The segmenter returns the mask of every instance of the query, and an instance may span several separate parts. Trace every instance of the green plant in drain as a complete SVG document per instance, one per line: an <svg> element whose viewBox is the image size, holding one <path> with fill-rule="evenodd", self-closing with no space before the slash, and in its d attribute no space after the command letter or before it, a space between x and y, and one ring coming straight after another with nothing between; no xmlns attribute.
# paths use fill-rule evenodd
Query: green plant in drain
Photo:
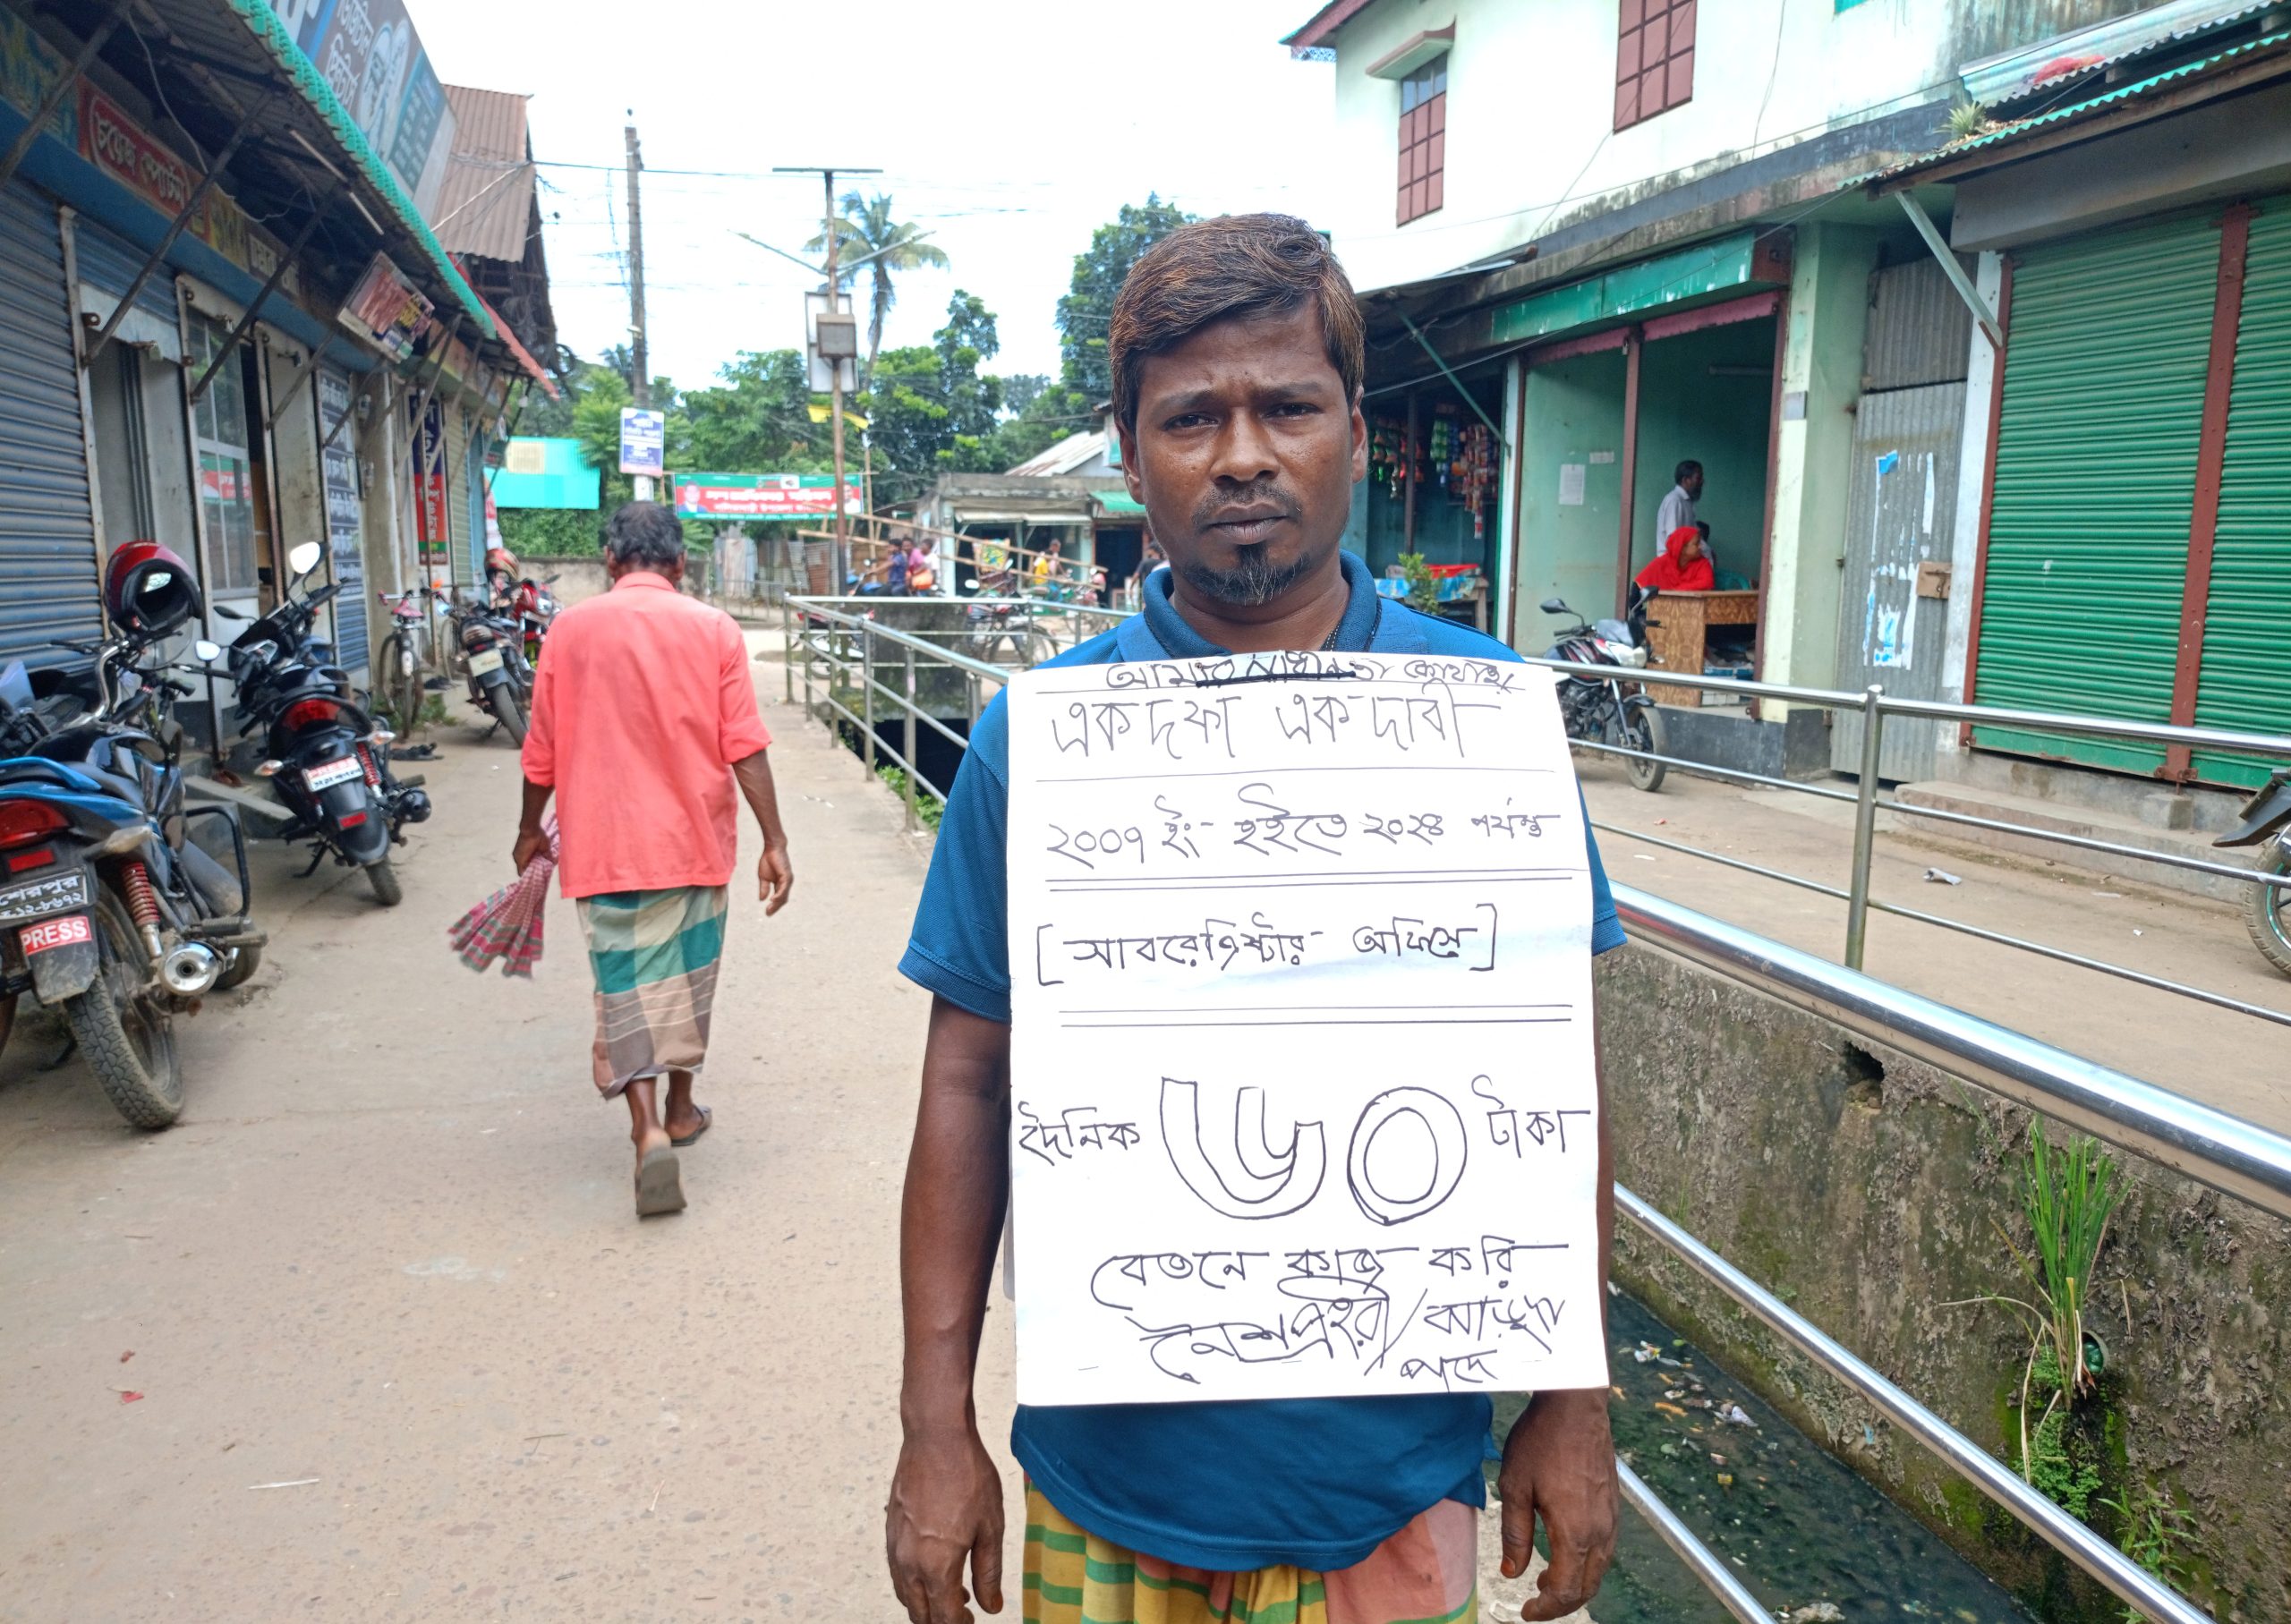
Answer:
<svg viewBox="0 0 2291 1624"><path fill-rule="evenodd" d="M2106 1356L2084 1323L2098 1259L2123 1193L2116 1163L2091 1138L2076 1138L2063 1149L2052 1145L2040 1121L2033 1124L2022 1182L2023 1206L2032 1237L2026 1252L1997 1227L2021 1270L2028 1296L1989 1294L1968 1301L1999 1305L2012 1311L2030 1334L2018 1407L2020 1469L2024 1479L2079 1518L2084 1518L2101 1484L2099 1464L2087 1441L2070 1430L2071 1416L2078 1400L2094 1392Z"/></svg>
<svg viewBox="0 0 2291 1624"><path fill-rule="evenodd" d="M2126 1491L2123 1501L2100 1498L2097 1503L2115 1513L2119 1524L2118 1544L2120 1551L2152 1577L2185 1593L2193 1576L2191 1563L2199 1543L2185 1513L2151 1483L2142 1481ZM2128 1605L2120 1615L2126 1624L2143 1624L2145 1615Z"/></svg>

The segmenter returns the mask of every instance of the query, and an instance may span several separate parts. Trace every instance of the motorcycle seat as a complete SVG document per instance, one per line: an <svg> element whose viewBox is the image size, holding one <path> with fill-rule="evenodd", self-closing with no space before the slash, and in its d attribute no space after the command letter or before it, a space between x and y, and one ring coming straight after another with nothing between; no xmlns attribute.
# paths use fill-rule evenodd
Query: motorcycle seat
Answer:
<svg viewBox="0 0 2291 1624"><path fill-rule="evenodd" d="M46 783L61 788L84 793L101 793L107 787L84 769L50 760L36 757L16 757L0 761L0 784L30 782Z"/></svg>

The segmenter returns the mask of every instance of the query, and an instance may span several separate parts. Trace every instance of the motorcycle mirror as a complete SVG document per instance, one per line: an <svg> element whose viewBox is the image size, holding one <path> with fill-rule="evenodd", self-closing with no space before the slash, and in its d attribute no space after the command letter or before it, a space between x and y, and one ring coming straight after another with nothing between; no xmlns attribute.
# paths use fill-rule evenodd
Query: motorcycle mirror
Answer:
<svg viewBox="0 0 2291 1624"><path fill-rule="evenodd" d="M203 664L211 664L223 657L224 650L216 642L203 639L194 641L192 648L195 658Z"/></svg>
<svg viewBox="0 0 2291 1624"><path fill-rule="evenodd" d="M294 548L288 554L288 562L290 568L297 578L310 574L317 565L321 557L321 548L316 541L307 541Z"/></svg>
<svg viewBox="0 0 2291 1624"><path fill-rule="evenodd" d="M217 603L210 606L212 613L221 618L236 621L243 621L251 618L245 612L231 605Z"/></svg>
<svg viewBox="0 0 2291 1624"><path fill-rule="evenodd" d="M1572 614L1561 598L1553 597L1543 599L1539 606L1542 612L1553 615Z"/></svg>

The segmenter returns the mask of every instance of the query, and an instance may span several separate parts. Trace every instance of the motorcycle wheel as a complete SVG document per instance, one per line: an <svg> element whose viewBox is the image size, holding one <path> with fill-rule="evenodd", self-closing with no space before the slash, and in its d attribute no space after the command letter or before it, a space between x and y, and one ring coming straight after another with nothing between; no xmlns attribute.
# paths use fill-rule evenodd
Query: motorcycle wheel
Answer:
<svg viewBox="0 0 2291 1624"><path fill-rule="evenodd" d="M213 991L219 992L230 991L248 982L260 966L263 948L259 944L235 948L236 957L232 964L215 982Z"/></svg>
<svg viewBox="0 0 2291 1624"><path fill-rule="evenodd" d="M1665 752L1665 729L1657 708L1648 706L1625 710L1609 721L1607 743L1653 756ZM1660 761L1647 761L1636 756L1622 758L1631 785L1648 794L1659 789L1666 776L1667 764Z"/></svg>
<svg viewBox="0 0 2291 1624"><path fill-rule="evenodd" d="M77 1043L107 1099L132 1126L148 1129L166 1128L178 1118L185 1102L180 1065L173 1033L171 1011L145 993L151 968L142 943L124 907L106 891L98 897L94 923L98 955L98 978L86 992L64 1001L64 1012Z"/></svg>
<svg viewBox="0 0 2291 1624"><path fill-rule="evenodd" d="M2291 977L2291 889L2254 885L2247 902L2246 917L2250 934L2259 951L2278 973ZM2280 840L2271 842L2255 866L2260 872L2280 875L2291 872L2291 856Z"/></svg>
<svg viewBox="0 0 2291 1624"><path fill-rule="evenodd" d="M526 718L517 694L510 685L505 684L490 690L490 704L492 712L514 744L521 748L525 739L527 728Z"/></svg>
<svg viewBox="0 0 2291 1624"><path fill-rule="evenodd" d="M384 858L366 866L364 871L376 899L384 906L397 906L403 900L402 887L390 860Z"/></svg>

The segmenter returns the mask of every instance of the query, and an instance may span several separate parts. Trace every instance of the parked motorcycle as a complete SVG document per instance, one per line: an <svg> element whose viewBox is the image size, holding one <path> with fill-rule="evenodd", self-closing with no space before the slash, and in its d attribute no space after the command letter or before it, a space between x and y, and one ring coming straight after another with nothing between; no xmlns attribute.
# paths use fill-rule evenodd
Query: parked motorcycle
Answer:
<svg viewBox="0 0 2291 1624"><path fill-rule="evenodd" d="M2245 803L2243 824L2213 842L2217 847L2237 847L2265 845L2253 865L2261 874L2291 875L2291 769L2280 769ZM2277 970L2291 976L2291 889L2254 884L2247 906L2247 925L2255 946Z"/></svg>
<svg viewBox="0 0 2291 1624"><path fill-rule="evenodd" d="M1545 658L1577 664L1613 667L1618 675L1604 678L1571 675L1562 678L1557 691L1568 738L1599 743L1640 753L1622 758L1631 784L1644 792L1658 790L1667 773L1666 762L1650 758L1665 754L1665 730L1659 710L1639 682L1620 674L1643 669L1649 660L1646 635L1648 607L1660 589L1634 589L1626 617L1586 621L1557 597L1544 599L1539 608L1547 614L1575 618L1578 624L1562 633Z"/></svg>
<svg viewBox="0 0 2291 1624"><path fill-rule="evenodd" d="M521 581L515 596L515 608L521 631L524 658L529 667L537 666L547 633L561 606L549 589L558 577L552 574L537 580L528 577Z"/></svg>
<svg viewBox="0 0 2291 1624"><path fill-rule="evenodd" d="M431 805L417 782L401 782L390 772L388 746L396 735L376 722L354 697L344 672L327 662L331 651L311 634L317 610L336 593L332 584L295 595L321 557L318 543L304 543L288 556L293 578L277 607L240 633L229 650L230 672L240 691L236 718L250 735L261 728L265 756L254 769L293 817L280 838L311 841L311 873L330 853L338 864L363 868L376 898L385 906L396 906L404 896L389 855L405 824L426 821Z"/></svg>
<svg viewBox="0 0 2291 1624"><path fill-rule="evenodd" d="M533 677L517 619L497 612L493 605L470 600L452 605L449 616L465 667L471 705L493 716L515 745L522 746L525 736Z"/></svg>
<svg viewBox="0 0 2291 1624"><path fill-rule="evenodd" d="M204 994L238 985L256 971L264 938L247 917L251 892L242 835L227 808L187 806L173 701L192 693L153 653L155 645L200 611L199 592L186 565L154 543L123 544L107 565L105 599L116 634L95 648L89 670L28 676L19 661L0 675L0 1011L6 1017L24 993L60 1011L107 1098L131 1124L164 1128L182 1112L184 1087L172 1025L175 1014L196 1010ZM193 819L218 818L236 866L235 875L188 837ZM215 644L200 643L201 659L220 658Z"/></svg>

